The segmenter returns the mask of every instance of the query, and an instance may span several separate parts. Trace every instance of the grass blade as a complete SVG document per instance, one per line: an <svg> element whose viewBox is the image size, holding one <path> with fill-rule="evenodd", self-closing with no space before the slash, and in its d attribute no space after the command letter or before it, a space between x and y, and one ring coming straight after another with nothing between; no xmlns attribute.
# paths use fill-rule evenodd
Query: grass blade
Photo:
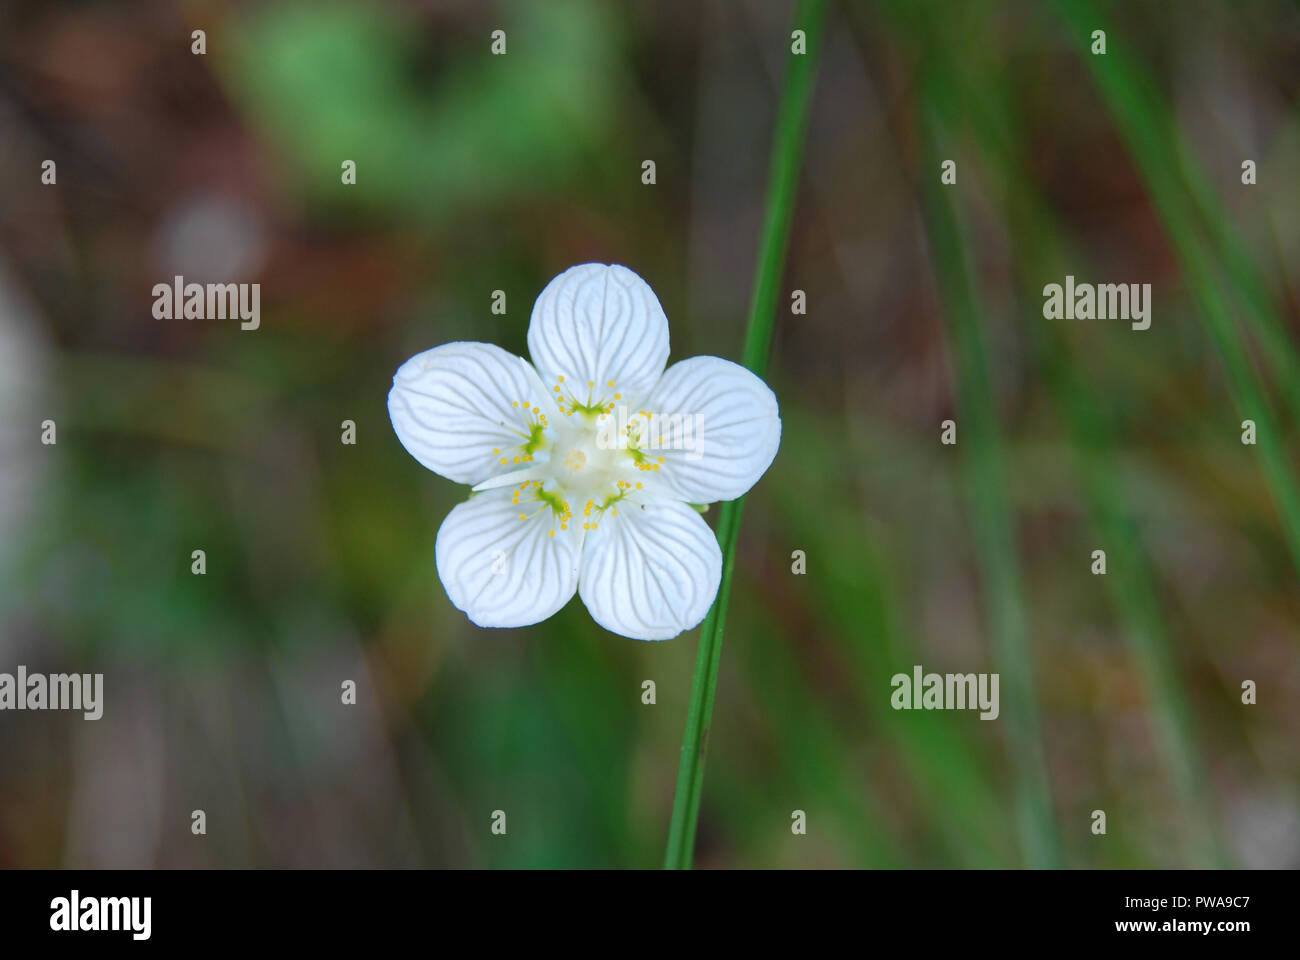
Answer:
<svg viewBox="0 0 1300 960"><path fill-rule="evenodd" d="M1260 297L1249 277L1242 275L1240 253L1230 244L1225 251L1215 251L1199 229L1198 210L1168 171L1185 169L1186 164L1174 146L1180 142L1171 117L1152 82L1118 42L1105 57L1083 56L1138 169L1142 174L1182 267L1183 275L1198 302L1212 340L1227 375L1230 393L1241 417L1255 420L1258 428L1257 449L1282 522L1282 529L1296 569L1300 570L1300 489L1292 477L1277 421L1253 369L1245 341L1224 291L1219 256L1226 252L1230 269L1246 282L1247 294L1255 309L1245 311L1247 320L1255 325L1265 345L1273 348L1284 377L1293 376L1285 337L1270 326L1267 311L1259 312ZM1085 0L1057 0L1056 6L1081 50L1086 50L1089 32L1098 19L1094 7ZM1208 204L1206 189L1192 187L1203 208ZM1289 397L1295 389L1289 382L1284 386ZM1223 429L1236 431L1236 423L1227 423ZM1226 233L1216 239L1226 243Z"/></svg>
<svg viewBox="0 0 1300 960"><path fill-rule="evenodd" d="M964 433L962 461L970 492L975 540L989 603L989 618L995 658L1006 695L1005 715L1010 729L1010 745L1016 772L1016 807L1024 865L1041 869L1059 866L1060 856L1039 722L1034 675L1011 512L1007 499L1002 449L996 421L997 414L982 331L981 309L968 255L969 243L948 191L935 181L925 192L928 233L957 365L958 401ZM939 170L939 161L934 148L939 117L934 108L934 87L927 91L926 170Z"/></svg>

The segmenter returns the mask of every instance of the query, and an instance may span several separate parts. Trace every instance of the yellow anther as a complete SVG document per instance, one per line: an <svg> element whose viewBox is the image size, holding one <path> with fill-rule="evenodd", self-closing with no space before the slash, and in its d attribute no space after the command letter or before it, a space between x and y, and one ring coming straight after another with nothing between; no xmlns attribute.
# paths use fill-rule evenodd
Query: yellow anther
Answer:
<svg viewBox="0 0 1300 960"><path fill-rule="evenodd" d="M555 532L553 528L552 530L548 531L548 536L553 537L555 536Z"/></svg>
<svg viewBox="0 0 1300 960"><path fill-rule="evenodd" d="M518 515L520 520L525 520L527 519L526 514L522 513Z"/></svg>

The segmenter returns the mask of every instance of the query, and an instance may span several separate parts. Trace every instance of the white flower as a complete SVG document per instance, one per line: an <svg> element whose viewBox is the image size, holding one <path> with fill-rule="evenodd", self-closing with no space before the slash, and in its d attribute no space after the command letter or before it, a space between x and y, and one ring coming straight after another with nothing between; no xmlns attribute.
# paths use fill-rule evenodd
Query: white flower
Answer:
<svg viewBox="0 0 1300 960"><path fill-rule="evenodd" d="M775 457L782 431L776 398L764 382L739 365L716 357L694 357L665 368L669 352L668 321L652 289L636 273L619 265L583 264L567 270L548 283L533 307L527 339L534 365L491 344L452 342L416 355L399 367L387 402L399 441L422 465L451 480L472 485L475 494L452 510L436 535L436 568L452 603L480 627L518 627L546 620L578 592L595 621L612 632L643 640L666 640L699 624L711 606L721 579L721 551L713 533L692 505L739 498L760 478Z"/></svg>

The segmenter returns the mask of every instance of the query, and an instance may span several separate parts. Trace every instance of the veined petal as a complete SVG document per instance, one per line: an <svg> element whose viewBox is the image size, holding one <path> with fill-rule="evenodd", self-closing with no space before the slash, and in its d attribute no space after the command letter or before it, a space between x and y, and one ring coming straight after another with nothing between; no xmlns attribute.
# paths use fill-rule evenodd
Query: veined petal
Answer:
<svg viewBox="0 0 1300 960"><path fill-rule="evenodd" d="M538 435L539 416L555 414L554 407L530 363L490 343L452 342L410 357L396 372L387 403L394 430L405 449L425 467L456 482L474 484L512 468L531 454L528 441Z"/></svg>
<svg viewBox="0 0 1300 960"><path fill-rule="evenodd" d="M677 501L656 501L641 507L629 504L615 516L603 515L596 530L586 534L578 592L594 620L606 629L636 640L667 640L699 624L709 610L720 584L722 556L716 536L695 510Z"/></svg>
<svg viewBox="0 0 1300 960"><path fill-rule="evenodd" d="M742 366L717 357L700 356L671 365L642 406L652 415L644 424L649 438L645 451L652 460L664 459L656 477L684 501L699 503L736 499L750 489L770 466L780 445L781 425L776 397L764 382Z"/></svg>
<svg viewBox="0 0 1300 960"><path fill-rule="evenodd" d="M436 569L452 603L481 627L518 627L536 623L553 615L573 596L577 583L581 540L570 532L562 533L550 507L535 501L512 504L512 491L492 491L477 495L453 508L438 531L435 548Z"/></svg>
<svg viewBox="0 0 1300 960"><path fill-rule="evenodd" d="M551 280L539 296L533 308L527 340L531 357L548 388L561 387L560 397L570 397L586 407L613 398L616 392L629 403L647 394L662 373L669 353L668 321L653 290L637 274L623 266L592 263L572 267Z"/></svg>

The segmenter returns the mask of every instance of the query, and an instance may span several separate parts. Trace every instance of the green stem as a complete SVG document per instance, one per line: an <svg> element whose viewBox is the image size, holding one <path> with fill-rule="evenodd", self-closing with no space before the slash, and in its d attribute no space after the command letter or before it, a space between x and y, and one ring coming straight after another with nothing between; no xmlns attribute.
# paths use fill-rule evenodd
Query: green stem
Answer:
<svg viewBox="0 0 1300 960"><path fill-rule="evenodd" d="M758 260L742 357L745 366L759 376L765 375L792 218L826 5L824 0L801 0L796 12L795 27L805 32L806 53L789 55L778 111ZM664 866L668 869L685 869L691 866L703 784L705 751L716 689L723 636L744 497L720 505L718 534L723 556L722 576L717 597L702 626L684 735Z"/></svg>

